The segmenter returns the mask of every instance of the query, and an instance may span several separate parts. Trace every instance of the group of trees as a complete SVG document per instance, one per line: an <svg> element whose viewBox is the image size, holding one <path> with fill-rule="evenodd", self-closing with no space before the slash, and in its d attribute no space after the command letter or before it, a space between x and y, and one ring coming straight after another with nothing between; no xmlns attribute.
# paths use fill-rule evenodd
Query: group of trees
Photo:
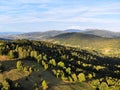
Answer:
<svg viewBox="0 0 120 90"><path fill-rule="evenodd" d="M21 90L22 88L20 84L18 83L13 83L10 79L6 78L0 83L0 90Z"/></svg>
<svg viewBox="0 0 120 90"><path fill-rule="evenodd" d="M16 82L17 83L13 83L13 81L9 80L11 79L5 78L0 84L0 90L22 90L23 88L20 84ZM40 85L35 84L34 87L35 90L39 90L43 89L43 90L47 90L48 86L47 82L44 80L42 80ZM40 88L41 88L42 89L40 89Z"/></svg>
<svg viewBox="0 0 120 90"><path fill-rule="evenodd" d="M93 88L95 88L99 90L119 90L120 88L120 80L115 78L109 77L104 77L106 78L95 79L89 82Z"/></svg>
<svg viewBox="0 0 120 90"><path fill-rule="evenodd" d="M7 55L11 58L17 58L22 59L26 58L31 60L36 60L36 62L42 64L45 70L48 70L52 72L57 78L61 78L63 81L78 82L89 81L90 79L91 83L90 84L95 88L100 88L98 89L103 90L102 88L107 85L109 89L115 86L114 84L110 84L110 85L106 82L104 82L104 78L105 80L107 75L107 77L111 77L114 82L118 82L119 81L120 77L120 69L118 66L120 65L119 58L113 58L102 56L101 54L92 52L86 50L69 47L67 47L55 44L39 41L20 40L14 40L16 41L9 42L4 44L0 46L0 54L3 55ZM23 67L22 62L18 61L16 66L18 70L23 70ZM100 81L96 83L98 83L101 85L94 85L94 80L98 80ZM115 87L119 87L120 83L119 84ZM114 81L117 79L118 81ZM101 79L102 77L102 81Z"/></svg>

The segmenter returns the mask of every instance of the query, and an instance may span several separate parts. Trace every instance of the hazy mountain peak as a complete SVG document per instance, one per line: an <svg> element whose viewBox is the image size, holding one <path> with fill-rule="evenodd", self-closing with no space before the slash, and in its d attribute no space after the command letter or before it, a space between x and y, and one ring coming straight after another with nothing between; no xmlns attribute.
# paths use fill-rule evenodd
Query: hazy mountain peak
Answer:
<svg viewBox="0 0 120 90"><path fill-rule="evenodd" d="M83 30L77 29L69 29L65 30L65 32L81 32Z"/></svg>

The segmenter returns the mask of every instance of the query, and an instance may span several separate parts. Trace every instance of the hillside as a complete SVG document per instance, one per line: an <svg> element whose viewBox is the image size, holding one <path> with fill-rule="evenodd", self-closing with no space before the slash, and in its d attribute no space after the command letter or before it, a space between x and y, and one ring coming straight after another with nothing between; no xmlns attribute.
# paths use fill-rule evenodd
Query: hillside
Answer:
<svg viewBox="0 0 120 90"><path fill-rule="evenodd" d="M100 43L101 43L101 40L103 42L105 40L110 40L108 38L104 38L99 36L87 34L81 33L64 33L66 34L61 34L51 38L51 40L56 41L60 42L59 43L71 45L76 46L85 47L89 47L89 44L91 47L95 47L95 44ZM94 44L93 46L91 45Z"/></svg>
<svg viewBox="0 0 120 90"><path fill-rule="evenodd" d="M7 39L1 38L0 39L1 40L5 40Z"/></svg>
<svg viewBox="0 0 120 90"><path fill-rule="evenodd" d="M88 29L86 30L82 33L95 35L108 38L115 38L120 37L120 33L118 32L113 32L105 30L93 29Z"/></svg>
<svg viewBox="0 0 120 90"><path fill-rule="evenodd" d="M22 32L0 32L0 35L11 35L18 34L22 34Z"/></svg>
<svg viewBox="0 0 120 90"><path fill-rule="evenodd" d="M10 41L11 39L0 38L0 41Z"/></svg>
<svg viewBox="0 0 120 90"><path fill-rule="evenodd" d="M76 47L93 50L97 50L97 51L101 52L106 55L111 55L112 57L113 53L115 57L115 53L117 57L120 53L119 54L120 49L120 45L119 47L120 42L120 38L106 38L94 35L89 34L77 33L64 33L66 34L61 34L51 38L50 41L52 41L52 42L68 46Z"/></svg>
<svg viewBox="0 0 120 90"><path fill-rule="evenodd" d="M29 90L37 89L39 90L48 88L48 90L77 90L94 90L99 88L99 90L110 90L108 89L119 90L120 88L119 81L120 77L119 66L120 65L119 58L113 58L104 56L100 54L95 51L89 51L81 49L70 47L63 46L46 42L38 41L20 40L16 40L11 42L7 42L0 46L0 54L2 57L6 57L6 61L5 59L1 61L1 65L0 70L2 73L0 74L1 88L13 88L9 90L18 90L16 89ZM5 76L8 79L4 79ZM13 74L15 74L14 76L13 78ZM32 87L27 87L30 86Z"/></svg>
<svg viewBox="0 0 120 90"><path fill-rule="evenodd" d="M23 39L36 40L46 39L50 37L52 37L56 35L64 33L61 31L54 31L56 30L52 31L40 32L32 32L20 34L18 34L10 35L12 34L8 35L10 34L2 35L0 37L4 37L8 39Z"/></svg>

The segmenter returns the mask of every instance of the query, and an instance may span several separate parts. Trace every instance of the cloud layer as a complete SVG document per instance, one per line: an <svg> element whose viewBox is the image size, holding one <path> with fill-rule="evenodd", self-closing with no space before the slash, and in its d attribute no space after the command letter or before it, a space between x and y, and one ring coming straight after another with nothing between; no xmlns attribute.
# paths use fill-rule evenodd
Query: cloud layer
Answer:
<svg viewBox="0 0 120 90"><path fill-rule="evenodd" d="M119 31L120 29L120 1L118 0L102 0L100 1L92 0L92 2L89 0L84 0L86 1L80 0L0 0L0 30L2 29L8 31L26 31L38 31L54 29L58 29L58 30L62 29L66 29L72 27L74 27L82 29L91 28L106 29L114 31Z"/></svg>

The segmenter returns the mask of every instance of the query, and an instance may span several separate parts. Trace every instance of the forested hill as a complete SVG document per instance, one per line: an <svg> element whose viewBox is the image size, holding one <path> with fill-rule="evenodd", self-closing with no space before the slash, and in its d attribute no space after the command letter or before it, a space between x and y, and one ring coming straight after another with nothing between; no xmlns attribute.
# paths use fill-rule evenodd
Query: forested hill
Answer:
<svg viewBox="0 0 120 90"><path fill-rule="evenodd" d="M107 38L94 35L89 34L77 33L63 33L65 34L61 34L54 37L50 38L50 42L51 40L52 42L68 46L77 47L86 49L90 49L93 50L93 49L103 53L109 56L113 56L117 55L115 56L120 56L119 50L120 52L120 45L119 47L120 43L120 38Z"/></svg>
<svg viewBox="0 0 120 90"><path fill-rule="evenodd" d="M84 39L83 40L87 38L90 39L105 39L99 36L87 34L74 32L68 32L70 33L65 33L58 35L57 35L52 38L60 38L67 39L73 37L77 39L82 38L80 39Z"/></svg>
<svg viewBox="0 0 120 90"><path fill-rule="evenodd" d="M38 63L41 64L44 68L44 69L49 71L54 74L56 78L60 78L62 81L67 82L73 83L74 82L86 82L90 84L93 88L101 90L110 90L108 89L119 90L120 88L120 63L119 58L112 58L103 56L95 51L91 51L91 52L86 50L69 47L59 45L46 42L38 41L20 40L15 40L15 41L3 43L0 47L0 54L9 56L11 58L26 59L31 60L35 60L37 64Z"/></svg>
<svg viewBox="0 0 120 90"><path fill-rule="evenodd" d="M108 38L104 38L99 36L89 34L77 33L66 33L62 34L55 36L51 38L50 39L55 42L59 41L57 42L60 44L62 44L74 46L78 46L82 48L85 47L97 47L95 46L100 47L102 46L100 45L104 44L104 41L108 41L112 39ZM102 44L100 44L101 42Z"/></svg>

